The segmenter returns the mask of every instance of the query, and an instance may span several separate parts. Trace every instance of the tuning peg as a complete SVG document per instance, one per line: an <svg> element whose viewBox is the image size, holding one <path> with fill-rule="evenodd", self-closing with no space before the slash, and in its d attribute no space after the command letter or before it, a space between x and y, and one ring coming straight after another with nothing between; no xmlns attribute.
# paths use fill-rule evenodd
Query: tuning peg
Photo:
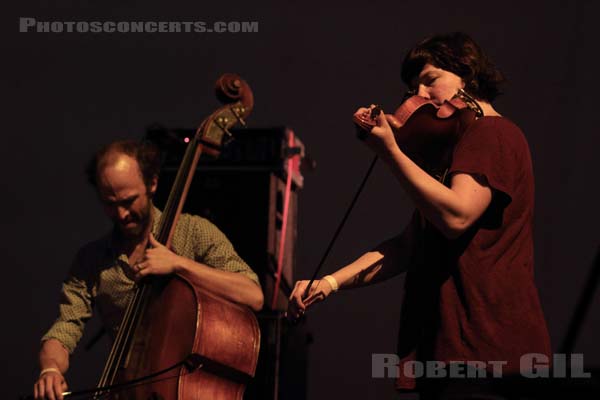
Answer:
<svg viewBox="0 0 600 400"><path fill-rule="evenodd" d="M246 123L242 116L246 111L245 107L243 106L237 106L235 107L231 107L230 109L232 113L236 118L238 121L242 126L246 126Z"/></svg>

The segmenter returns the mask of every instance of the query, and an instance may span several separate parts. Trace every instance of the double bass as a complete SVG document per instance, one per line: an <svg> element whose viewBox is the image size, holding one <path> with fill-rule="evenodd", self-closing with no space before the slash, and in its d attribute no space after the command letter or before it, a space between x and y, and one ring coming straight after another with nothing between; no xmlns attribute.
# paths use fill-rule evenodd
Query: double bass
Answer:
<svg viewBox="0 0 600 400"><path fill-rule="evenodd" d="M246 383L254 376L260 344L260 332L256 318L249 308L233 303L193 286L187 279L178 275L165 277L153 276L136 284L97 388L93 392L93 399L180 400L195 400L242 399ZM244 124L253 107L253 94L247 83L235 74L225 74L216 81L216 93L219 100L224 104L204 120L189 143L162 214L156 239L169 248L177 221L182 209L199 158L202 152L217 156L222 145L231 135L228 129L237 124Z"/></svg>

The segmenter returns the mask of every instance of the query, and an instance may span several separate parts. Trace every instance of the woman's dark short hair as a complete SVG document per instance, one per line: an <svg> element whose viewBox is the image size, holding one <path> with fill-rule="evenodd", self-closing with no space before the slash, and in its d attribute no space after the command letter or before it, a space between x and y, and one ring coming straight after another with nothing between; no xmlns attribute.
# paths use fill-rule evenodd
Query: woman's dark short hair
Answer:
<svg viewBox="0 0 600 400"><path fill-rule="evenodd" d="M95 153L87 165L85 171L88 181L92 186L97 187L98 170L99 172L110 159L111 156L118 154L124 154L136 159L144 182L147 188L151 186L153 178L159 174L160 168L160 152L157 146L152 143L147 141L127 140L121 140L110 143Z"/></svg>
<svg viewBox="0 0 600 400"><path fill-rule="evenodd" d="M434 66L451 72L461 77L465 83L465 91L479 100L492 101L501 93L499 86L505 80L503 75L490 60L477 43L467 34L460 32L436 35L426 39L409 51L403 62L401 75L404 82L411 88L414 79L418 76L425 64L429 63Z"/></svg>

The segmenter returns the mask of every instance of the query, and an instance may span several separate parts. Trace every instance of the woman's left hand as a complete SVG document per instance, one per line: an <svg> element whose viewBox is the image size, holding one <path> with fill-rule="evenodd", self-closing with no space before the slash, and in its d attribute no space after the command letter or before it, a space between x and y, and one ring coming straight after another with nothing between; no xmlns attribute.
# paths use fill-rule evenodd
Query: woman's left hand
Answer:
<svg viewBox="0 0 600 400"><path fill-rule="evenodd" d="M377 115L371 118L372 111L376 106L372 104L369 108L361 107L355 113L355 117L363 119L368 118L375 122L375 124L367 134L364 140L368 146L380 156L385 156L398 147L395 138L394 133L386 115L382 111Z"/></svg>

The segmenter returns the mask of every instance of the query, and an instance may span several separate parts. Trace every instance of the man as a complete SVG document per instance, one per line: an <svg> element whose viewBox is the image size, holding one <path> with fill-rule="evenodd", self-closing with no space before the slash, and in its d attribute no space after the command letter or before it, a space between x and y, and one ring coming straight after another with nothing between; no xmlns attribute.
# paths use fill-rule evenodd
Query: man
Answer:
<svg viewBox="0 0 600 400"><path fill-rule="evenodd" d="M257 311L263 307L263 295L256 275L236 253L228 240L214 225L200 217L183 214L179 219L172 241L172 251L154 239L161 212L151 204L158 182L159 161L158 152L154 146L134 141L118 141L110 144L98 152L87 167L88 179L95 188L106 214L115 225L110 233L80 249L62 289L59 317L43 338L39 357L41 374L34 386L34 398L39 399L62 399L62 393L67 387L64 375L69 366L69 357L83 333L85 322L92 316L92 306L96 306L107 330L114 338L135 282L148 275L164 275L176 273L186 278L193 284L231 301L248 306Z"/></svg>
<svg viewBox="0 0 600 400"><path fill-rule="evenodd" d="M303 298L308 281L298 281L290 299L288 314L291 319L299 318L309 306L326 298L339 288L352 288L376 283L407 271L399 340L399 375L397 386L400 390L419 390L423 399L438 398L453 388L432 376L417 380L404 366L433 361L447 365L457 361L467 361L477 365L504 362L504 374L520 373L520 357L528 353L539 353L549 356L551 352L548 332L533 277L533 241L532 230L534 187L533 172L528 144L520 128L493 109L492 102L498 94L502 76L478 45L465 33L452 33L428 38L408 52L402 67L402 78L412 92L440 106L462 89L475 98L483 114L468 127L453 151L453 158L444 182L439 182L408 157L396 142L393 130L383 113L375 117L377 125L367 135L366 142L388 166L417 208L412 220L400 235L385 242L348 265L314 283L308 296ZM360 108L354 116L369 120L372 109Z"/></svg>

